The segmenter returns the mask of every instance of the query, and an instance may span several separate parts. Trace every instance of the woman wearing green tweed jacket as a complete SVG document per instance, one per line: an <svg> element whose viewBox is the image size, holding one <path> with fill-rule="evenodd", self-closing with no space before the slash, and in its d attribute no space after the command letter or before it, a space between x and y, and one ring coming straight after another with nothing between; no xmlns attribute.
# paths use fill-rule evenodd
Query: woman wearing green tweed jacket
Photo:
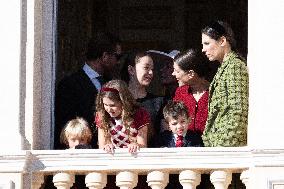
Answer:
<svg viewBox="0 0 284 189"><path fill-rule="evenodd" d="M217 61L221 64L209 88L209 97L208 118L206 124L205 130L202 137L204 142L204 145L209 147L226 146L236 147L237 146L245 146L247 143L247 133L248 111L248 71L245 63L241 57L239 57L235 50L235 42L232 29L225 23L220 21L216 21L202 29L202 43L203 47L202 50L210 61Z"/></svg>

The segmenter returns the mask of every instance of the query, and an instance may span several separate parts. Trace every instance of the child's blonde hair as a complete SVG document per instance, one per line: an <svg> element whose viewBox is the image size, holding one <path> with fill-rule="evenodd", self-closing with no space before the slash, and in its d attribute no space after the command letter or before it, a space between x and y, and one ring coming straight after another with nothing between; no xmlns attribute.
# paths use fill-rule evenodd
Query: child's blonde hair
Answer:
<svg viewBox="0 0 284 189"><path fill-rule="evenodd" d="M69 121L68 121L64 128L62 129L60 137L60 142L68 146L68 138L71 136L73 136L79 139L83 139L84 138L89 144L91 141L92 137L92 133L89 127L88 123L85 119L78 117Z"/></svg>

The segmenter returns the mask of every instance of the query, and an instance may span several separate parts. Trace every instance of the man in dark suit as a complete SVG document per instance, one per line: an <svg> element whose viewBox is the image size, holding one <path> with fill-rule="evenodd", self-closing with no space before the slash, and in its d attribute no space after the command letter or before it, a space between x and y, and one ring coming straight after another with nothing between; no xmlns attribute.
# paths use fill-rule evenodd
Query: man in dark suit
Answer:
<svg viewBox="0 0 284 189"><path fill-rule="evenodd" d="M85 55L86 61L82 69L62 79L58 85L55 95L55 120L54 139L55 137L54 145L55 149L64 149L65 147L60 142L60 133L63 127L68 121L77 117L82 117L89 123L94 135L92 145L95 149L97 146L96 128L93 122L94 118L96 96L102 85L106 81L109 71L117 64L116 51L116 43L109 36L104 33L98 33L96 37L92 38L88 43L87 50ZM108 77L109 81L111 78Z"/></svg>

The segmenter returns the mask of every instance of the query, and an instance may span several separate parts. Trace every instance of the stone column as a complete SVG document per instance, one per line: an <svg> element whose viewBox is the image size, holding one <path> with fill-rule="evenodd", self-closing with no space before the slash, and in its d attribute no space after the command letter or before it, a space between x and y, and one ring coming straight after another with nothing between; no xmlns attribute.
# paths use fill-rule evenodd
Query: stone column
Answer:
<svg viewBox="0 0 284 189"><path fill-rule="evenodd" d="M107 182L107 175L105 173L93 172L88 174L87 174L85 178L85 182L87 187L90 189L102 189L106 186Z"/></svg>
<svg viewBox="0 0 284 189"><path fill-rule="evenodd" d="M284 37L278 37L283 35L284 27L284 1L278 0L274 1L264 0L260 1L256 0L248 0L248 60L247 62L249 70L249 113L248 136L248 146L253 148L268 149L275 148L280 149L284 148L283 132L284 118L283 114L284 98L277 97L277 94L283 94L284 90L283 86L284 80Z"/></svg>
<svg viewBox="0 0 284 189"><path fill-rule="evenodd" d="M284 91L283 85L284 81L284 38L278 36L283 36L284 26L284 1L278 0L274 1L264 0L248 0L248 60L247 62L249 70L249 114L248 137L248 146L253 149L284 149L283 131L284 119L283 112L284 98L281 97ZM250 167L249 171L250 171L248 186L252 188L263 189L268 188L269 178L281 178L282 181L284 167L280 164L276 166L269 167L266 163L270 162L264 162L256 166ZM258 163L252 161L253 165Z"/></svg>
<svg viewBox="0 0 284 189"><path fill-rule="evenodd" d="M153 189L162 189L166 187L169 181L169 174L161 171L153 171L149 173L148 173L147 177L147 181L148 185L149 186Z"/></svg>
<svg viewBox="0 0 284 189"><path fill-rule="evenodd" d="M32 189L40 189L40 188L44 181L44 177L43 174L39 174L35 173L33 174L32 175Z"/></svg>
<svg viewBox="0 0 284 189"><path fill-rule="evenodd" d="M66 173L58 173L56 174L55 174L53 178L53 182L57 189L69 189L73 185L75 181L75 177L74 174Z"/></svg>
<svg viewBox="0 0 284 189"><path fill-rule="evenodd" d="M215 189L227 189L232 180L232 173L231 173L227 171L220 171L222 170L218 171L219 170L211 172L210 176L210 180L213 185L214 185Z"/></svg>
<svg viewBox="0 0 284 189"><path fill-rule="evenodd" d="M24 12L22 6L22 1L10 1L6 2L2 1L0 3L1 10L0 11L1 30L0 41L1 41L0 46L1 51L0 58L3 67L0 70L0 85L1 89L0 96L0 121L3 126L0 135L0 149L7 151L8 150L22 150L22 138L20 132L20 96L20 75L22 74L20 70L20 60L21 50L20 46L21 42L21 12Z"/></svg>
<svg viewBox="0 0 284 189"><path fill-rule="evenodd" d="M1 89L0 98L0 114L5 115L0 117L0 122L4 125L9 125L9 127L5 127L5 132L0 133L0 148L8 150L50 149L51 145L51 140L50 136L52 121L52 99L54 78L52 77L54 72L54 53L50 51L55 49L54 27L56 23L54 16L56 14L53 8L55 4L53 0L26 0L22 1L0 2L1 12L1 24L2 28L0 38L1 42L0 47L1 50L0 59L4 67L0 71L0 85ZM12 137L14 142L1 142L4 141L9 141Z"/></svg>
<svg viewBox="0 0 284 189"><path fill-rule="evenodd" d="M119 173L116 175L116 186L120 187L122 189L130 189L134 188L137 184L138 180L138 176L137 173L130 172L128 171L124 171Z"/></svg>
<svg viewBox="0 0 284 189"><path fill-rule="evenodd" d="M200 184L201 180L201 174L191 170L184 170L186 171L182 171L179 176L179 180L184 189L194 189Z"/></svg>

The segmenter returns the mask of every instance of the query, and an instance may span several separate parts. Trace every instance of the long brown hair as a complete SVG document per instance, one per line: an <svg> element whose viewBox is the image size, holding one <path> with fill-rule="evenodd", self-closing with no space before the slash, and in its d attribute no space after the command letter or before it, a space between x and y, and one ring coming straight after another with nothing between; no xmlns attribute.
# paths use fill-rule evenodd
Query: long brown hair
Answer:
<svg viewBox="0 0 284 189"><path fill-rule="evenodd" d="M106 137L110 137L110 132L109 134L110 126L110 118L109 114L105 110L103 102L103 98L107 97L108 98L115 102L123 104L122 105L122 115L121 113L122 124L127 128L125 129L129 131L130 126L133 121L133 116L139 107L137 103L129 90L127 85L124 81L120 80L112 80L110 81L104 85L98 94L96 100L96 116L98 116L100 121L100 127L104 130L105 134Z"/></svg>

